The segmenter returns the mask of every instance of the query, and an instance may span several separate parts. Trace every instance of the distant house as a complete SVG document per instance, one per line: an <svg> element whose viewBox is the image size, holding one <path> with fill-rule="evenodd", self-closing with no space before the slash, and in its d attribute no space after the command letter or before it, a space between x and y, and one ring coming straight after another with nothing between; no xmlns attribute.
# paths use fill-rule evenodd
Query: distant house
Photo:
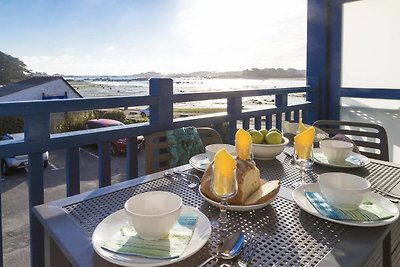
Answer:
<svg viewBox="0 0 400 267"><path fill-rule="evenodd" d="M17 101L56 99L83 98L63 77L45 76L40 77L34 77L15 83L6 86L0 87L0 102Z"/></svg>

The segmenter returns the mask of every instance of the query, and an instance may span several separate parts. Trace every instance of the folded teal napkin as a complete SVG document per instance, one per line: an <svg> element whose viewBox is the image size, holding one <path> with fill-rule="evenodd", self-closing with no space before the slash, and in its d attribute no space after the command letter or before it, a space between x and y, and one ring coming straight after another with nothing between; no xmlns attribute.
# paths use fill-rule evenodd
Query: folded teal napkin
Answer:
<svg viewBox="0 0 400 267"><path fill-rule="evenodd" d="M206 152L205 151L204 146L196 128L194 127L183 127L177 129L166 131L166 137L168 145L168 151L171 155L171 159L169 161L169 166L174 167L182 165L187 164L192 156Z"/></svg>
<svg viewBox="0 0 400 267"><path fill-rule="evenodd" d="M356 221L371 221L384 220L393 217L393 215L384 209L378 206L366 199L365 198L359 207L355 210L343 210L328 204L320 193L314 192L305 192L306 197L310 202L317 210L320 214L326 217L337 220Z"/></svg>
<svg viewBox="0 0 400 267"><path fill-rule="evenodd" d="M140 256L148 258L161 259L169 259L178 258L185 250L190 241L197 223L198 216L195 214L182 214L179 218L178 222L174 225L169 234L169 235L159 240L145 240L139 237L134 229L127 223L104 244L102 248L113 252L128 255Z"/></svg>

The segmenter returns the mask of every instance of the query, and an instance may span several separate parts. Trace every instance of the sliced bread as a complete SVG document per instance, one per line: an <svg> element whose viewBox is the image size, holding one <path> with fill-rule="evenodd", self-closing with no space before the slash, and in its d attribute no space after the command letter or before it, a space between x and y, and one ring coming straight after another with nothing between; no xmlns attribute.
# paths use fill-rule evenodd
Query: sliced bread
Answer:
<svg viewBox="0 0 400 267"><path fill-rule="evenodd" d="M252 194L245 200L244 204L247 205L252 205L264 203L275 196L278 192L280 188L280 184L279 180L275 180L269 181L261 180L262 185L261 186L261 187Z"/></svg>

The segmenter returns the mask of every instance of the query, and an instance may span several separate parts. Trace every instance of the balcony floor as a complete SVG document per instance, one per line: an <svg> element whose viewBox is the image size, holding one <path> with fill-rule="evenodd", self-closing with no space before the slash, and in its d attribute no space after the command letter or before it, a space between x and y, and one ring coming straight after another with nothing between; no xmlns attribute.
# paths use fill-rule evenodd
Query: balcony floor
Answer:
<svg viewBox="0 0 400 267"><path fill-rule="evenodd" d="M389 146L390 161L400 164L400 136L398 133L398 125L400 125L400 106L399 101L395 100L360 99L348 98L342 98L341 116L341 120L350 121L356 121L370 123L374 123L382 125L385 129L387 131Z"/></svg>

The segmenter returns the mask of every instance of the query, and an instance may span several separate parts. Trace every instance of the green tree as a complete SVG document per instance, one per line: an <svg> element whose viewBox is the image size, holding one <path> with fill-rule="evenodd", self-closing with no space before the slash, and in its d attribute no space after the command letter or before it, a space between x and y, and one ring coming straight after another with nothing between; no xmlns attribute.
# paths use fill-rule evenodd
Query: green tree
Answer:
<svg viewBox="0 0 400 267"><path fill-rule="evenodd" d="M25 78L27 74L31 73L31 71L27 69L27 66L20 60L19 59L6 54L0 51L0 84L4 85L9 83L14 82L21 80Z"/></svg>

